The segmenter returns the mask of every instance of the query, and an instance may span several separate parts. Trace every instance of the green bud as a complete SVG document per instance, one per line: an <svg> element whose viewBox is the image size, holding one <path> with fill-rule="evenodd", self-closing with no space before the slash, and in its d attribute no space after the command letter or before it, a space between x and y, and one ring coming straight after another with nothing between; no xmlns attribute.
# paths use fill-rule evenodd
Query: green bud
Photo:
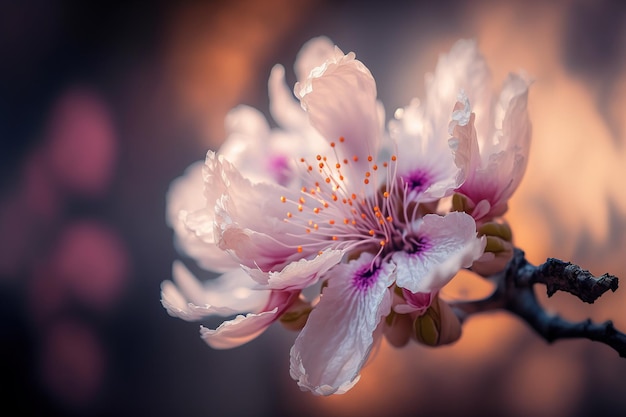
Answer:
<svg viewBox="0 0 626 417"><path fill-rule="evenodd" d="M456 211L463 212L470 214L473 210L473 208L467 197L458 193L454 193L452 199L452 211Z"/></svg>
<svg viewBox="0 0 626 417"><path fill-rule="evenodd" d="M478 234L481 235L491 236L498 237L506 241L511 242L512 240L512 232L510 228L507 224L492 222L487 222L481 226L478 230Z"/></svg>
<svg viewBox="0 0 626 417"><path fill-rule="evenodd" d="M417 317L413 324L414 334L418 342L428 346L438 346L452 343L459 339L461 332L461 325L459 319L448 304L443 301L437 296L430 307L426 311L423 315Z"/></svg>
<svg viewBox="0 0 626 417"><path fill-rule="evenodd" d="M500 238L492 236L487 236L486 241L487 239L485 250L485 252L499 253L507 251L508 247L504 241Z"/></svg>
<svg viewBox="0 0 626 417"><path fill-rule="evenodd" d="M428 346L437 346L439 343L439 331L436 319L433 317L431 307L426 312L426 313L416 319L414 323L414 330L417 341Z"/></svg>

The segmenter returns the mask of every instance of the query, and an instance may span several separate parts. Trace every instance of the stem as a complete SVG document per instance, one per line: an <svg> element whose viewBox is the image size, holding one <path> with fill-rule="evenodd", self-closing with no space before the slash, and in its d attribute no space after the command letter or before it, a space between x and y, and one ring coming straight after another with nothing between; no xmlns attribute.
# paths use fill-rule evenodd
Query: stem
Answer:
<svg viewBox="0 0 626 417"><path fill-rule="evenodd" d="M536 298L533 287L537 283L546 285L548 297L559 291L564 291L574 295L584 302L592 303L609 290L616 291L618 287L618 278L608 274L597 277L576 265L549 257L543 265L535 266L528 262L523 251L516 248L512 259L503 271L490 278L496 282L496 289L492 295L484 299L473 301L455 303L451 305L462 320L473 314L500 309L505 310L520 317L548 342L568 338L584 338L606 344L618 352L621 357L626 357L626 335L616 329L611 321L596 324L590 320L575 322L568 321L559 316L547 313Z"/></svg>

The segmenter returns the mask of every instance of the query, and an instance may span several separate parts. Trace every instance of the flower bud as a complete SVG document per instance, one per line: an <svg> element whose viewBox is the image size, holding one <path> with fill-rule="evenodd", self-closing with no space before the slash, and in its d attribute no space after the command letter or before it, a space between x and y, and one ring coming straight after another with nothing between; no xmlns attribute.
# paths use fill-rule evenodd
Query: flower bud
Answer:
<svg viewBox="0 0 626 417"><path fill-rule="evenodd" d="M461 325L459 319L448 304L443 301L438 296L423 315L417 317L413 324L414 335L419 343L429 346L436 346L450 344L458 340L461 335Z"/></svg>
<svg viewBox="0 0 626 417"><path fill-rule="evenodd" d="M504 223L491 222L487 222L480 226L478 230L479 237L483 235L498 237L506 241L511 242L512 240L512 232L508 224Z"/></svg>
<svg viewBox="0 0 626 417"><path fill-rule="evenodd" d="M474 210L475 204L469 199L463 195L458 193L454 193L452 197L452 206L451 211L455 211L464 212L470 214Z"/></svg>
<svg viewBox="0 0 626 417"><path fill-rule="evenodd" d="M482 225L478 230L478 234L486 236L487 241L484 255L474 262L471 269L478 274L487 277L502 271L512 258L513 254L512 233L510 227L503 223L489 222Z"/></svg>

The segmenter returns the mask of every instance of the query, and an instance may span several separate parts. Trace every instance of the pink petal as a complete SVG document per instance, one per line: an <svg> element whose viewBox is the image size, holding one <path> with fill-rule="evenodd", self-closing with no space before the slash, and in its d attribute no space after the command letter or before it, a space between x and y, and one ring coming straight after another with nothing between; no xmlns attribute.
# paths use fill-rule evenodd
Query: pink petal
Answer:
<svg viewBox="0 0 626 417"><path fill-rule="evenodd" d="M247 273L255 280L269 289L280 290L289 290L302 289L315 284L323 274L340 262L345 252L338 250L328 250L310 260L302 259L290 263L280 271L263 272L263 270L244 267Z"/></svg>
<svg viewBox="0 0 626 417"><path fill-rule="evenodd" d="M484 115L487 120L484 124L478 127L481 133L486 130L490 116L491 98L491 75L486 63L479 51L475 40L462 39L456 42L448 53L440 56L433 75L427 81L426 108L426 119L431 122L435 136L443 138L446 134L451 112L457 100L457 95L462 91L468 97L474 111L478 114Z"/></svg>
<svg viewBox="0 0 626 417"><path fill-rule="evenodd" d="M216 349L226 349L236 347L251 341L267 329L293 302L297 298L298 292L273 291L271 295L268 304L263 311L257 314L238 315L235 319L223 322L218 328L214 330L201 326L200 330L201 336L208 345Z"/></svg>
<svg viewBox="0 0 626 417"><path fill-rule="evenodd" d="M189 321L195 321L211 315L227 316L244 312L259 311L265 306L271 292L253 289L256 283L242 270L238 268L212 280L207 281L203 286L180 261L175 261L173 265L173 282L165 281L161 284L162 304L167 310L170 315Z"/></svg>
<svg viewBox="0 0 626 417"><path fill-rule="evenodd" d="M230 162L209 152L205 174L206 182L224 190L214 206L215 211L214 232L218 246L232 255L241 264L251 268L259 268L264 271L281 269L290 262L319 253L319 248L306 248L301 252L297 251L306 233L302 226L284 221L288 216L289 207L281 202L285 198L291 201L297 201L301 196L300 191L265 183L253 184L241 175ZM312 211L307 215L314 216ZM299 213L304 217L307 213Z"/></svg>
<svg viewBox="0 0 626 417"><path fill-rule="evenodd" d="M270 110L273 118L280 126L292 130L297 131L308 125L308 121L307 116L294 96L291 89L286 85L285 78L285 68L281 65L275 65L272 69L270 74L269 83Z"/></svg>
<svg viewBox="0 0 626 417"><path fill-rule="evenodd" d="M303 390L309 390L318 395L325 395L346 393L358 380L360 371L367 359L374 344L373 334L379 324L381 318L389 314L391 305L391 293L388 288L394 280L393 265L385 263L375 269L374 274L364 275L365 271L369 270L374 258L373 254L363 253L359 259L346 264L341 264L332 269L327 275L329 284L323 291L320 302L317 304L291 350L291 375Z"/></svg>
<svg viewBox="0 0 626 417"><path fill-rule="evenodd" d="M420 238L423 245L419 250L413 253L405 252L397 252L391 257L396 264L397 276L396 282L399 287L405 288L414 293L427 293L440 290L462 267L469 267L483 252L485 245L485 238L477 238L476 227L474 220L471 216L461 212L453 212L444 216L429 214L423 217L423 221L408 233Z"/></svg>
<svg viewBox="0 0 626 417"><path fill-rule="evenodd" d="M175 242L178 250L194 259L203 268L215 271L224 271L238 267L238 263L233 260L231 256L216 246L213 233L213 211L206 208L207 201L203 191L204 187L203 174L204 164L201 160L190 165L182 176L172 181L166 196L167 204L166 220L169 226L173 228L175 235Z"/></svg>
<svg viewBox="0 0 626 417"><path fill-rule="evenodd" d="M336 142L339 156L350 158L356 156L359 161L351 165L357 170L356 177L367 169L367 157L377 152L382 134L379 110L376 98L376 84L370 72L352 53L345 55L337 47L334 57L326 61L322 66L315 68L307 79L296 84L294 91L301 101L302 106L308 113L311 124L330 142ZM344 143L339 142L341 137L345 139Z"/></svg>
<svg viewBox="0 0 626 417"><path fill-rule="evenodd" d="M398 304L393 306L394 311L400 314L407 314L416 312L420 315L424 313L430 306L435 296L436 292L422 293L413 293L405 289L402 289L402 293L405 303Z"/></svg>
<svg viewBox="0 0 626 417"><path fill-rule="evenodd" d="M311 39L305 43L300 50L296 58L294 66L298 82L301 82L307 79L313 69L322 65L329 59L333 58L335 54L335 46L329 38L322 36Z"/></svg>

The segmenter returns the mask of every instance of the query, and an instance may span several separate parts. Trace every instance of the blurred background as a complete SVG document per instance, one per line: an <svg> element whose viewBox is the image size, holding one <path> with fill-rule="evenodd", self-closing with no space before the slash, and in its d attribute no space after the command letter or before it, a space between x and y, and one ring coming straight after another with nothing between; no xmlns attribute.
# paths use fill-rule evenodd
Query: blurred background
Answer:
<svg viewBox="0 0 626 417"><path fill-rule="evenodd" d="M519 320L502 312L470 318L461 339L455 346L433 349L416 346L396 350L384 343L355 388L343 396L320 398L301 392L289 376L289 348L296 335L276 325L252 343L230 351L213 351L199 338L198 325L169 317L160 304L160 282L170 278L171 262L178 257L165 221L165 194L170 182L224 139L224 114L237 103L250 104L268 114L267 81L272 64L283 63L290 83L296 81L291 67L301 45L314 36L327 35L345 51L354 51L372 72L388 114L424 93L424 76L459 37L476 38L493 71L496 88L510 70L524 69L535 79L529 103L534 135L527 175L511 203L508 215L517 244L536 265L551 256L578 263L597 274L610 272L626 280L626 11L621 1L497 1L381 2L302 0L103 2L29 0L0 2L0 346L3 408L21 415L114 416L505 416L626 416L626 361L606 346L584 340L546 343ZM548 309L572 319L614 320L618 328L626 332L626 288L606 295L590 306L561 293L547 300L541 287L538 292Z"/></svg>

